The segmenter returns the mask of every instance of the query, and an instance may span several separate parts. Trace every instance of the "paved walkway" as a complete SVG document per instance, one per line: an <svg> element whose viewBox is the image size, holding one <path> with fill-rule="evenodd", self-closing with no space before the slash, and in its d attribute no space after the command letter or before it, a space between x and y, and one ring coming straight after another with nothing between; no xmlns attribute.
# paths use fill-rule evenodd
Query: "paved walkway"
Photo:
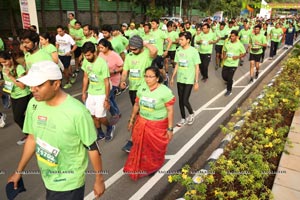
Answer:
<svg viewBox="0 0 300 200"><path fill-rule="evenodd" d="M272 191L274 195L274 200L281 200L285 199L290 200L300 200L300 108L295 113L291 126L288 136L289 140L293 145L286 145L286 149L290 154L283 153L279 164Z"/></svg>

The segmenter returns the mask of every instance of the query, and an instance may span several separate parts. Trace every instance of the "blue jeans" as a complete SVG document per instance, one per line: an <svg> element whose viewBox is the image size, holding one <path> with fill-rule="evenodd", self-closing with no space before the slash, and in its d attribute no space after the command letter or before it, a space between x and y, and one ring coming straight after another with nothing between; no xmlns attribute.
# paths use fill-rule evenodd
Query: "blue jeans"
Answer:
<svg viewBox="0 0 300 200"><path fill-rule="evenodd" d="M117 115L121 114L120 113L120 111L117 104L115 100L115 96L116 90L119 88L116 86L112 86L112 88L110 92L109 98L110 102L110 112L112 116Z"/></svg>

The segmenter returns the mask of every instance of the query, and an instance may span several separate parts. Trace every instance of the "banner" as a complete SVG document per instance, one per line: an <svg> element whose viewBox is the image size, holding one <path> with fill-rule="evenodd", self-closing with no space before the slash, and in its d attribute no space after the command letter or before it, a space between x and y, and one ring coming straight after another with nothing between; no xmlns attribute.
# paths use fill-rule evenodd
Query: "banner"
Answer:
<svg viewBox="0 0 300 200"><path fill-rule="evenodd" d="M23 27L24 29L28 29L31 25L35 25L37 28L37 33L39 30L37 16L35 0L19 0L20 6L21 15Z"/></svg>
<svg viewBox="0 0 300 200"><path fill-rule="evenodd" d="M213 20L217 21L218 22L224 21L223 20L223 11L220 11L216 12L213 16Z"/></svg>

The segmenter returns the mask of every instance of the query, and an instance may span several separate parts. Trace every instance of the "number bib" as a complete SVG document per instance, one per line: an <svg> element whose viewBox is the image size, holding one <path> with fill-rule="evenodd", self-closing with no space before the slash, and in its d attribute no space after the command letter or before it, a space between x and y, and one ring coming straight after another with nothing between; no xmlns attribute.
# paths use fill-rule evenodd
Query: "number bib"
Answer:
<svg viewBox="0 0 300 200"><path fill-rule="evenodd" d="M59 149L52 146L46 142L38 138L37 137L36 144L36 153L38 160L48 165L53 167L58 165L58 156L60 151Z"/></svg>

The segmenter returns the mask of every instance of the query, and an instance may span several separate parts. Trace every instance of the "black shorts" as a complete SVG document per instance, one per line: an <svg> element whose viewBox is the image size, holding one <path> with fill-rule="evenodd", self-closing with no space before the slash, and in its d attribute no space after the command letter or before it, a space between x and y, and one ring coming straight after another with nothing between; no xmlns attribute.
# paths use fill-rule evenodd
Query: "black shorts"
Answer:
<svg viewBox="0 0 300 200"><path fill-rule="evenodd" d="M222 52L223 45L215 45L215 49L216 53L221 54Z"/></svg>
<svg viewBox="0 0 300 200"><path fill-rule="evenodd" d="M168 51L168 53L167 57L168 57L172 60L174 60L176 51Z"/></svg>
<svg viewBox="0 0 300 200"><path fill-rule="evenodd" d="M77 47L75 51L74 50L74 54L75 58L77 58L81 55L82 51L81 52L81 47Z"/></svg>
<svg viewBox="0 0 300 200"><path fill-rule="evenodd" d="M250 53L249 61L253 61L254 60L256 62L260 62L262 54L254 54Z"/></svg>
<svg viewBox="0 0 300 200"><path fill-rule="evenodd" d="M60 199L67 200L80 200L84 199L84 195L85 185L84 185L81 187L73 190L67 191L61 191L63 192L57 191L53 191L46 189L46 200L56 200Z"/></svg>
<svg viewBox="0 0 300 200"><path fill-rule="evenodd" d="M68 68L69 68L71 61L71 56L59 56L59 58L63 65L65 69Z"/></svg>

